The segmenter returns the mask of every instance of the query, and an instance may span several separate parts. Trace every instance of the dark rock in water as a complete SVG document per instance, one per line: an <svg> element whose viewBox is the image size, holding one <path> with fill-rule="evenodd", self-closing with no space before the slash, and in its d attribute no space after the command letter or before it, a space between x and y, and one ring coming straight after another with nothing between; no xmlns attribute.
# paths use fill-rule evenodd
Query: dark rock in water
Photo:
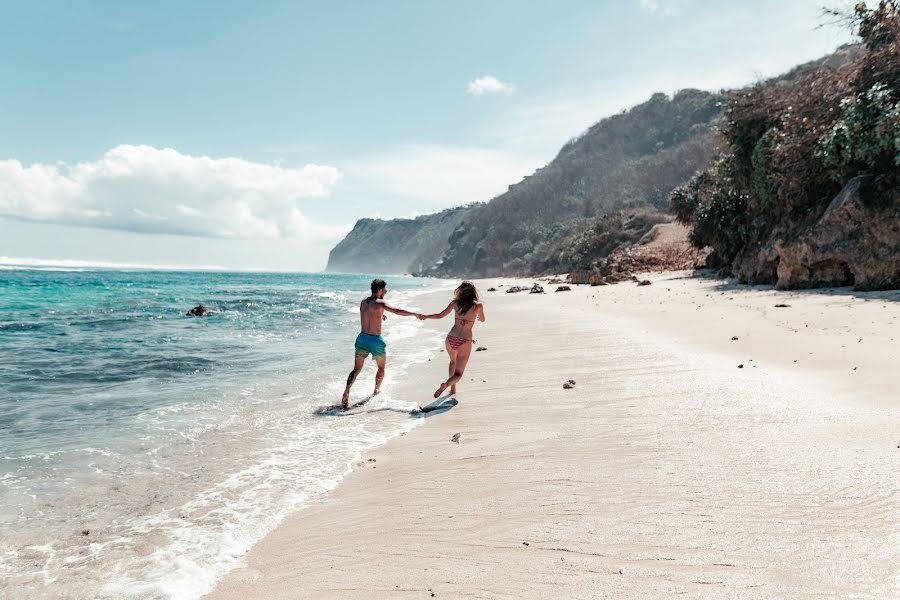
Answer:
<svg viewBox="0 0 900 600"><path fill-rule="evenodd" d="M648 286L652 284L653 283L649 280L641 280L643 281L638 281L638 286Z"/></svg>
<svg viewBox="0 0 900 600"><path fill-rule="evenodd" d="M475 351L477 352L486 351L487 349L486 347L480 346L478 347L477 347Z"/></svg>
<svg viewBox="0 0 900 600"><path fill-rule="evenodd" d="M561 285L554 291L558 292L571 291L571 287L566 285Z"/></svg>
<svg viewBox="0 0 900 600"><path fill-rule="evenodd" d="M461 434L460 433L455 433L452 437L450 442L459 443L460 438Z"/></svg>
<svg viewBox="0 0 900 600"><path fill-rule="evenodd" d="M524 290L525 288L518 286L512 286L506 289L506 293L516 293Z"/></svg>
<svg viewBox="0 0 900 600"><path fill-rule="evenodd" d="M488 292L492 292L497 291L496 288L492 287L487 290Z"/></svg>
<svg viewBox="0 0 900 600"><path fill-rule="evenodd" d="M536 283L535 283L531 289L529 293L533 294L537 294L544 293L544 291L543 287Z"/></svg>
<svg viewBox="0 0 900 600"><path fill-rule="evenodd" d="M211 314L211 311L201 304L189 310L186 314L186 316L205 316Z"/></svg>

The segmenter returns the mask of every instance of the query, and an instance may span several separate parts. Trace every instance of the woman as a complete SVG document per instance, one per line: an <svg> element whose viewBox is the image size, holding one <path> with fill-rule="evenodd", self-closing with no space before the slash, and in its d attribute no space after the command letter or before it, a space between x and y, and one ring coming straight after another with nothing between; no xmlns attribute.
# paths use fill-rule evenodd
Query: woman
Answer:
<svg viewBox="0 0 900 600"><path fill-rule="evenodd" d="M449 378L439 386L433 395L437 399L449 386L451 395L456 394L456 384L462 378L473 347L472 331L476 320L485 321L484 307L478 300L477 290L471 282L464 281L455 290L454 298L441 313L426 315L421 315L419 319L439 319L448 315L451 311L455 311L455 322L446 339L445 346L450 359L449 368Z"/></svg>

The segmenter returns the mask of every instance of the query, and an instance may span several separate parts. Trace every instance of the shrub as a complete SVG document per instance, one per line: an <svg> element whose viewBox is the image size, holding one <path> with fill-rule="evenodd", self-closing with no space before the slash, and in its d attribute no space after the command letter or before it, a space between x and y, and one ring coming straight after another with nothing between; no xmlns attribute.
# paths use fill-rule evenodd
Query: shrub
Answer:
<svg viewBox="0 0 900 600"><path fill-rule="evenodd" d="M867 91L844 99L841 103L842 115L820 141L816 153L832 171L832 176L838 180L869 172L885 172L900 164L900 103L895 92L882 83L876 83Z"/></svg>

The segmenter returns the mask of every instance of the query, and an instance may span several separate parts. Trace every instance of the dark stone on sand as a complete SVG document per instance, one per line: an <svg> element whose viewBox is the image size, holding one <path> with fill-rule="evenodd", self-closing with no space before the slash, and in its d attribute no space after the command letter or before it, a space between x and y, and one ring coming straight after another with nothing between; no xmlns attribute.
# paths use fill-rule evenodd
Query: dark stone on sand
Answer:
<svg viewBox="0 0 900 600"><path fill-rule="evenodd" d="M487 290L489 292L493 292L497 291L496 288L492 287Z"/></svg>
<svg viewBox="0 0 900 600"><path fill-rule="evenodd" d="M523 545L527 547L531 545L527 542L522 542ZM899 445L898 447L900 447Z"/></svg>
<svg viewBox="0 0 900 600"><path fill-rule="evenodd" d="M732 336L731 340L733 341L737 341L739 338L736 336Z"/></svg>
<svg viewBox="0 0 900 600"><path fill-rule="evenodd" d="M368 462L377 462L377 459L373 458L369 458L368 460L367 458Z"/></svg>
<svg viewBox="0 0 900 600"><path fill-rule="evenodd" d="M557 284L561 284L565 282L561 279L557 278L553 278L548 281L548 284L552 284L556 285Z"/></svg>
<svg viewBox="0 0 900 600"><path fill-rule="evenodd" d="M203 316L210 315L211 311L201 304L200 304L195 307L189 310L186 314L186 316Z"/></svg>
<svg viewBox="0 0 900 600"><path fill-rule="evenodd" d="M477 352L486 351L487 349L486 347L480 346L478 347L477 347L475 351Z"/></svg>
<svg viewBox="0 0 900 600"><path fill-rule="evenodd" d="M786 304L776 304L775 307L777 308L781 308L790 307L790 305Z"/></svg>
<svg viewBox="0 0 900 600"><path fill-rule="evenodd" d="M90 530L88 529L84 529L81 531L81 535L86 536L87 536L90 534Z"/></svg>
<svg viewBox="0 0 900 600"><path fill-rule="evenodd" d="M461 433L456 433L452 436L451 441L451 442L458 443L459 443Z"/></svg>
<svg viewBox="0 0 900 600"><path fill-rule="evenodd" d="M571 287L567 285L561 285L554 291L558 292L571 291Z"/></svg>
<svg viewBox="0 0 900 600"><path fill-rule="evenodd" d="M740 369L744 368L744 365L743 364L740 364L736 367Z"/></svg>
<svg viewBox="0 0 900 600"><path fill-rule="evenodd" d="M564 382L566 383L563 383L563 389L573 389L574 387L574 385L568 382Z"/></svg>
<svg viewBox="0 0 900 600"><path fill-rule="evenodd" d="M523 288L519 286L512 286L506 289L506 293L516 293L524 290L526 288Z"/></svg>
<svg viewBox="0 0 900 600"><path fill-rule="evenodd" d="M568 382L570 384L573 386L576 385L576 381L572 379L569 379Z"/></svg>
<svg viewBox="0 0 900 600"><path fill-rule="evenodd" d="M648 286L652 284L653 283L649 280L641 280L643 281L638 281L638 286Z"/></svg>
<svg viewBox="0 0 900 600"><path fill-rule="evenodd" d="M533 294L537 294L544 293L544 290L542 286L536 283L535 283L531 289L529 293Z"/></svg>

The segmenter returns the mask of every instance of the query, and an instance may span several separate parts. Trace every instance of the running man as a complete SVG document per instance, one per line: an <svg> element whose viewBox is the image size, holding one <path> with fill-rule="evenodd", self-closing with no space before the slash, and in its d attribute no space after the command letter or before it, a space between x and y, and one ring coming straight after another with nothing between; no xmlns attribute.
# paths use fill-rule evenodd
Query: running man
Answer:
<svg viewBox="0 0 900 600"><path fill-rule="evenodd" d="M349 395L351 387L362 369L366 358L371 354L377 365L377 370L373 395L377 395L380 391L380 387L385 373L386 353L386 346L381 336L382 321L386 319L385 311L404 316L419 316L419 314L389 306L383 299L388 290L385 281L378 279L374 279L371 284L371 295L360 302L361 333L357 336L355 344L355 364L347 379L347 384L342 399L342 408L347 409L349 405Z"/></svg>

